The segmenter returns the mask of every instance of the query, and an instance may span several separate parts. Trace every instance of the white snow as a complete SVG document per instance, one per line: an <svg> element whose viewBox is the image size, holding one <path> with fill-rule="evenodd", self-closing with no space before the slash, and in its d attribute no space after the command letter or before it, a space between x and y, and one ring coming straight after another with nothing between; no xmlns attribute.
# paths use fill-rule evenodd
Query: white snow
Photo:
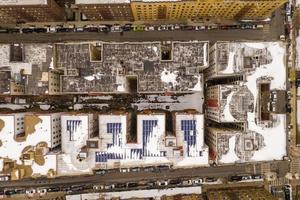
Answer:
<svg viewBox="0 0 300 200"><path fill-rule="evenodd" d="M286 114L272 114L273 119L274 117L273 127L264 127L255 123L255 112L252 113L248 112L247 117L248 129L251 131L255 131L263 136L265 145L261 150L255 151L253 156L251 159L254 161L281 160L286 154ZM272 77L270 88L272 90L277 89L282 90L286 90L286 69L284 60L285 58L285 48L282 42L269 42L267 43L246 43L248 46L256 48L263 48L267 47L267 49L271 54L272 58L272 62L268 64L259 67L250 75L246 76L246 80L247 80L245 84L254 96L254 105L257 105L258 98L258 91L256 82L258 78L263 77ZM229 152L221 158L220 162L227 163L234 162L238 159L234 153L234 149L235 137L231 137L229 142L231 147Z"/></svg>
<svg viewBox="0 0 300 200"><path fill-rule="evenodd" d="M236 120L232 115L230 111L230 104L232 97L234 93L234 91L230 91L232 92L228 95L226 104L224 110L224 120L228 122L235 122Z"/></svg>
<svg viewBox="0 0 300 200"><path fill-rule="evenodd" d="M224 74L229 74L234 73L234 60L235 52L229 52L228 63L227 67L222 71L220 72Z"/></svg>
<svg viewBox="0 0 300 200"><path fill-rule="evenodd" d="M203 76L200 75L196 76L198 80L196 85L190 90L194 91L203 91L203 86L202 77Z"/></svg>
<svg viewBox="0 0 300 200"><path fill-rule="evenodd" d="M298 36L296 38L296 68L299 72L300 68L300 39L299 30L298 32Z"/></svg>
<svg viewBox="0 0 300 200"><path fill-rule="evenodd" d="M207 54L208 50L208 43L204 43L203 48L203 59L204 67L207 67L208 65L208 58Z"/></svg>
<svg viewBox="0 0 300 200"><path fill-rule="evenodd" d="M227 154L223 155L222 156L219 162L224 163L233 163L238 160L239 160L239 159L235 153L235 144L236 136L233 136L229 138L229 152L228 150Z"/></svg>
<svg viewBox="0 0 300 200"><path fill-rule="evenodd" d="M95 80L95 76L91 76L93 75L89 76L85 76L84 79L90 81L91 81Z"/></svg>
<svg viewBox="0 0 300 200"><path fill-rule="evenodd" d="M51 61L49 68L52 69L54 69L54 63L53 65L54 61L53 62L54 58L52 56Z"/></svg>
<svg viewBox="0 0 300 200"><path fill-rule="evenodd" d="M49 110L51 106L52 105L48 105L42 104L44 105L40 105L40 109L43 110Z"/></svg>
<svg viewBox="0 0 300 200"><path fill-rule="evenodd" d="M5 108L13 110L25 109L30 105L24 105L12 104L8 103L6 104L0 104L0 108Z"/></svg>
<svg viewBox="0 0 300 200"><path fill-rule="evenodd" d="M161 81L167 83L167 84L171 83L174 87L175 86L178 84L176 80L178 71L171 72L165 69L164 69L161 74Z"/></svg>
<svg viewBox="0 0 300 200"><path fill-rule="evenodd" d="M261 43L242 43L251 48L261 49L265 48L265 44Z"/></svg>

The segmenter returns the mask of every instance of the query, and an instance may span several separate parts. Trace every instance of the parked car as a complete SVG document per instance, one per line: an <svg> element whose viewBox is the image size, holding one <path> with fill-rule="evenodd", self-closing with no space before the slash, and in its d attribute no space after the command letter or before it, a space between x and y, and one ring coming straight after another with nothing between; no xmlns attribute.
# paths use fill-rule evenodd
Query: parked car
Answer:
<svg viewBox="0 0 300 200"><path fill-rule="evenodd" d="M97 175L102 175L108 172L106 171L108 170L101 169L103 170L96 170L95 173Z"/></svg>
<svg viewBox="0 0 300 200"><path fill-rule="evenodd" d="M133 188L138 187L138 183L134 182L130 182L128 183L127 184L127 188Z"/></svg>
<svg viewBox="0 0 300 200"><path fill-rule="evenodd" d="M92 25L88 25L83 28L85 30L83 31L90 32L98 32L99 31L98 27Z"/></svg>
<svg viewBox="0 0 300 200"><path fill-rule="evenodd" d="M130 169L128 168L120 168L120 172L124 173L129 172L130 172Z"/></svg>
<svg viewBox="0 0 300 200"><path fill-rule="evenodd" d="M286 107L286 111L287 113L291 113L292 111L291 105L289 104L287 104Z"/></svg>
<svg viewBox="0 0 300 200"><path fill-rule="evenodd" d="M0 176L0 181L7 181L11 178L9 176Z"/></svg>
<svg viewBox="0 0 300 200"><path fill-rule="evenodd" d="M45 28L34 28L34 32L37 33L46 33L47 31L47 29Z"/></svg>
<svg viewBox="0 0 300 200"><path fill-rule="evenodd" d="M251 180L252 178L252 176L248 175L244 175L246 176L242 176L242 180Z"/></svg>
<svg viewBox="0 0 300 200"><path fill-rule="evenodd" d="M37 192L40 196L42 196L46 195L47 191L47 189L45 188L39 188L38 187Z"/></svg>
<svg viewBox="0 0 300 200"><path fill-rule="evenodd" d="M117 24L115 26L114 24L111 28L111 32L122 32L123 31L121 26Z"/></svg>
<svg viewBox="0 0 300 200"><path fill-rule="evenodd" d="M155 171L155 168L152 166L147 166L149 167L145 167L144 166L143 171L147 172L151 172Z"/></svg>
<svg viewBox="0 0 300 200"><path fill-rule="evenodd" d="M166 180L159 180L161 181L157 181L157 185L160 186L167 186L168 185L168 181Z"/></svg>
<svg viewBox="0 0 300 200"><path fill-rule="evenodd" d="M9 33L9 30L7 29L1 28L0 31L0 33Z"/></svg>
<svg viewBox="0 0 300 200"><path fill-rule="evenodd" d="M169 28L165 25L162 25L158 27L158 31L167 31L168 29Z"/></svg>
<svg viewBox="0 0 300 200"><path fill-rule="evenodd" d="M134 25L133 27L133 31L136 32L144 31L145 27L146 26L140 25Z"/></svg>
<svg viewBox="0 0 300 200"><path fill-rule="evenodd" d="M117 183L116 185L115 183L115 188L120 188L118 189L125 188L127 187L126 183Z"/></svg>
<svg viewBox="0 0 300 200"><path fill-rule="evenodd" d="M244 176L239 176L235 175L230 177L230 181L241 181L243 177Z"/></svg>
<svg viewBox="0 0 300 200"><path fill-rule="evenodd" d="M144 30L147 31L155 31L155 27L153 26L146 26Z"/></svg>
<svg viewBox="0 0 300 200"><path fill-rule="evenodd" d="M187 186L193 185L193 184L192 180L183 180L182 183L182 185Z"/></svg>
<svg viewBox="0 0 300 200"><path fill-rule="evenodd" d="M8 29L8 33L20 33L20 29L18 28L10 28L12 29Z"/></svg>
<svg viewBox="0 0 300 200"><path fill-rule="evenodd" d="M106 33L110 32L110 25L100 25L99 28L100 33L101 32L105 32Z"/></svg>
<svg viewBox="0 0 300 200"><path fill-rule="evenodd" d="M192 179L193 186L194 185L198 185L202 184L203 180L200 178L194 178L196 179Z"/></svg>
<svg viewBox="0 0 300 200"><path fill-rule="evenodd" d="M131 31L132 27L132 25L130 24L126 24L122 27L123 31Z"/></svg>
<svg viewBox="0 0 300 200"><path fill-rule="evenodd" d="M195 30L197 31L204 30L207 28L204 26L195 26Z"/></svg>
<svg viewBox="0 0 300 200"><path fill-rule="evenodd" d="M51 26L47 28L47 32L50 33L55 33L57 31L56 28L57 27L51 27Z"/></svg>
<svg viewBox="0 0 300 200"><path fill-rule="evenodd" d="M169 185L178 185L182 182L181 181L180 179L171 179L167 182L169 182Z"/></svg>
<svg viewBox="0 0 300 200"><path fill-rule="evenodd" d="M183 25L182 27L181 25L181 30L187 31L194 30L194 27L193 26Z"/></svg>
<svg viewBox="0 0 300 200"><path fill-rule="evenodd" d="M263 178L262 175L256 174L255 174L251 176L253 180L254 179L262 179Z"/></svg>
<svg viewBox="0 0 300 200"><path fill-rule="evenodd" d="M131 168L130 171L133 172L139 172L140 170L140 168L138 167L133 167L135 168Z"/></svg>
<svg viewBox="0 0 300 200"><path fill-rule="evenodd" d="M73 29L64 27L58 27L60 28L56 28L56 32L60 33L73 32Z"/></svg>
<svg viewBox="0 0 300 200"><path fill-rule="evenodd" d="M205 177L205 182L216 182L218 180L216 178L212 177L207 177L206 179Z"/></svg>
<svg viewBox="0 0 300 200"><path fill-rule="evenodd" d="M75 30L75 32L83 32L84 30L84 28L82 27L76 27Z"/></svg>
<svg viewBox="0 0 300 200"><path fill-rule="evenodd" d="M20 30L22 31L21 32L26 34L29 33L33 33L34 31L34 29L32 28L24 28Z"/></svg>

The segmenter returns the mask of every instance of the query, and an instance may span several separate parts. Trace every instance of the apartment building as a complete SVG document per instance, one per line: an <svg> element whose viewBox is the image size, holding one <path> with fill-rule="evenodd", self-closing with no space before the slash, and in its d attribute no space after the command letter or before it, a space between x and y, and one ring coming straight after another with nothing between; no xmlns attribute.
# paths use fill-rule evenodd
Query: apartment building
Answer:
<svg viewBox="0 0 300 200"><path fill-rule="evenodd" d="M250 73L254 71L259 67L263 65L270 64L272 61L272 57L270 52L267 47L263 48L256 48L254 44L249 43L231 42L221 42L217 42L211 45L209 49L209 67L204 71L205 73L206 79L222 78L226 77L227 78L231 78L233 82L237 79L242 79L238 77L244 75L247 73Z"/></svg>
<svg viewBox="0 0 300 200"><path fill-rule="evenodd" d="M170 20L191 19L214 18L239 19L260 19L268 17L272 12L280 6L284 4L287 1L281 0L247 1L235 0L230 2L226 1L213 1L189 0L190 1L184 0L170 1L166 0L162 1L148 0L131 0L131 5L133 16L135 20Z"/></svg>
<svg viewBox="0 0 300 200"><path fill-rule="evenodd" d="M35 113L31 114L26 114L25 117L25 136L32 134L36 131L44 135L44 142L46 142L48 146L48 148L52 149L61 145L61 115L64 113Z"/></svg>
<svg viewBox="0 0 300 200"><path fill-rule="evenodd" d="M247 87L238 85L225 84L223 85L219 85L209 86L206 91L206 114L208 118L214 121L219 123L228 122L234 123L239 122L245 122L247 119L247 112L254 110L254 98L252 94Z"/></svg>
<svg viewBox="0 0 300 200"><path fill-rule="evenodd" d="M25 120L25 116L31 113L25 112L22 112L18 113L6 113L8 114L2 113L0 116L0 122L1 130L6 126L13 126L14 133L14 137L15 136L21 135L25 133L25 124L24 126ZM9 121L9 124L4 124L5 119L6 120Z"/></svg>
<svg viewBox="0 0 300 200"><path fill-rule="evenodd" d="M210 160L217 161L221 159L222 155L227 153L229 150L229 138L240 133L241 133L241 131L236 129L220 127L208 127L206 128L205 137L205 143L208 145L209 149L209 156Z"/></svg>
<svg viewBox="0 0 300 200"><path fill-rule="evenodd" d="M44 22L61 21L65 21L65 13L63 9L53 0L0 0L0 23L14 23L37 22Z"/></svg>
<svg viewBox="0 0 300 200"><path fill-rule="evenodd" d="M114 21L112 20L119 21L129 21L133 20L130 4L129 0L76 0L75 5L75 6L84 16L87 20L94 21L104 20L109 21Z"/></svg>

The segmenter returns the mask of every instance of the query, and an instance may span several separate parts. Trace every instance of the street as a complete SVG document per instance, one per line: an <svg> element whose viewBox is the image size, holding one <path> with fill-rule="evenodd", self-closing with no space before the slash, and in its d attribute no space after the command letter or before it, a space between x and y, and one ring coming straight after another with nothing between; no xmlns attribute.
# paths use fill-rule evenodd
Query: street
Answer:
<svg viewBox="0 0 300 200"><path fill-rule="evenodd" d="M270 25L266 24L263 29L252 30L250 29L241 30L243 29L222 30L216 29L212 30L194 31L182 31L178 30L172 31L154 31L132 32L134 31L119 33L105 33L101 32L97 33L91 32L79 32L57 33L39 33L17 34L6 34L4 33L0 34L0 43L20 43L24 42L31 43L29 42L37 43L60 42L74 42L99 40L100 41L114 41L118 42L125 41L152 41L175 40L185 41L188 40L194 40L209 41L211 44L217 41L248 40L265 40L267 41L278 40L280 35L284 34L284 17L280 9L276 11L274 16Z"/></svg>

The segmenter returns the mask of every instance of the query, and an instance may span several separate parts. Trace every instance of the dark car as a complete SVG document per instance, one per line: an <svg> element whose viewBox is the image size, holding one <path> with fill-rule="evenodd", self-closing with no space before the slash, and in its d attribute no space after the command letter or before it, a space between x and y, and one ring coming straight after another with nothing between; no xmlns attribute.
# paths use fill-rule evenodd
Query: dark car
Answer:
<svg viewBox="0 0 300 200"><path fill-rule="evenodd" d="M96 170L95 173L97 175L102 175L108 172L106 171L108 170Z"/></svg>
<svg viewBox="0 0 300 200"><path fill-rule="evenodd" d="M292 111L291 105L289 104L287 104L286 107L286 111L287 113L291 113Z"/></svg>
<svg viewBox="0 0 300 200"><path fill-rule="evenodd" d="M125 188L126 188L126 184L124 183L117 183L115 186L115 188L120 188L118 189Z"/></svg>
<svg viewBox="0 0 300 200"><path fill-rule="evenodd" d="M96 27L84 27L84 29L83 30L87 32L99 32L99 29Z"/></svg>
<svg viewBox="0 0 300 200"><path fill-rule="evenodd" d="M189 26L185 25L186 26L182 26L181 29L185 31L195 30L194 29L194 27L193 26Z"/></svg>
<svg viewBox="0 0 300 200"><path fill-rule="evenodd" d="M283 188L285 200L292 200L292 196L291 195L292 191L291 190L291 186L287 184L287 186L286 184Z"/></svg>
<svg viewBox="0 0 300 200"><path fill-rule="evenodd" d="M131 182L127 183L127 185L128 188L133 188L138 186L138 183L134 182Z"/></svg>
<svg viewBox="0 0 300 200"><path fill-rule="evenodd" d="M47 191L48 192L56 192L60 191L60 188L58 187L50 187L52 188L48 188Z"/></svg>
<svg viewBox="0 0 300 200"><path fill-rule="evenodd" d="M243 178L243 176L231 176L230 179L230 181L241 181Z"/></svg>
<svg viewBox="0 0 300 200"><path fill-rule="evenodd" d="M22 31L22 33L33 33L34 31L34 29L30 28L23 28Z"/></svg>
<svg viewBox="0 0 300 200"><path fill-rule="evenodd" d="M144 166L143 171L147 172L151 172L155 171L155 168L151 166L147 166L149 167L145 167Z"/></svg>
<svg viewBox="0 0 300 200"><path fill-rule="evenodd" d="M132 25L130 24L126 24L122 27L123 31L131 31L132 27Z"/></svg>
<svg viewBox="0 0 300 200"><path fill-rule="evenodd" d="M209 177L205 178L205 181L208 182L213 182L217 181L217 179L213 177Z"/></svg>
<svg viewBox="0 0 300 200"><path fill-rule="evenodd" d="M178 185L182 182L181 181L180 179L172 179L170 180L169 181L169 185Z"/></svg>
<svg viewBox="0 0 300 200"><path fill-rule="evenodd" d="M73 30L73 29L61 27L62 28L57 28L57 32L63 33L66 32L72 32Z"/></svg>
<svg viewBox="0 0 300 200"><path fill-rule="evenodd" d="M16 191L14 190L7 190L3 192L5 193L4 194L8 196L16 194Z"/></svg>
<svg viewBox="0 0 300 200"><path fill-rule="evenodd" d="M11 28L13 29L8 29L8 33L20 33L20 29L18 28Z"/></svg>
<svg viewBox="0 0 300 200"><path fill-rule="evenodd" d="M36 28L35 27L34 32L39 33L46 33L47 31L47 29L45 28Z"/></svg>
<svg viewBox="0 0 300 200"><path fill-rule="evenodd" d="M8 33L9 32L8 29L5 29L1 28L0 31L0 33Z"/></svg>

